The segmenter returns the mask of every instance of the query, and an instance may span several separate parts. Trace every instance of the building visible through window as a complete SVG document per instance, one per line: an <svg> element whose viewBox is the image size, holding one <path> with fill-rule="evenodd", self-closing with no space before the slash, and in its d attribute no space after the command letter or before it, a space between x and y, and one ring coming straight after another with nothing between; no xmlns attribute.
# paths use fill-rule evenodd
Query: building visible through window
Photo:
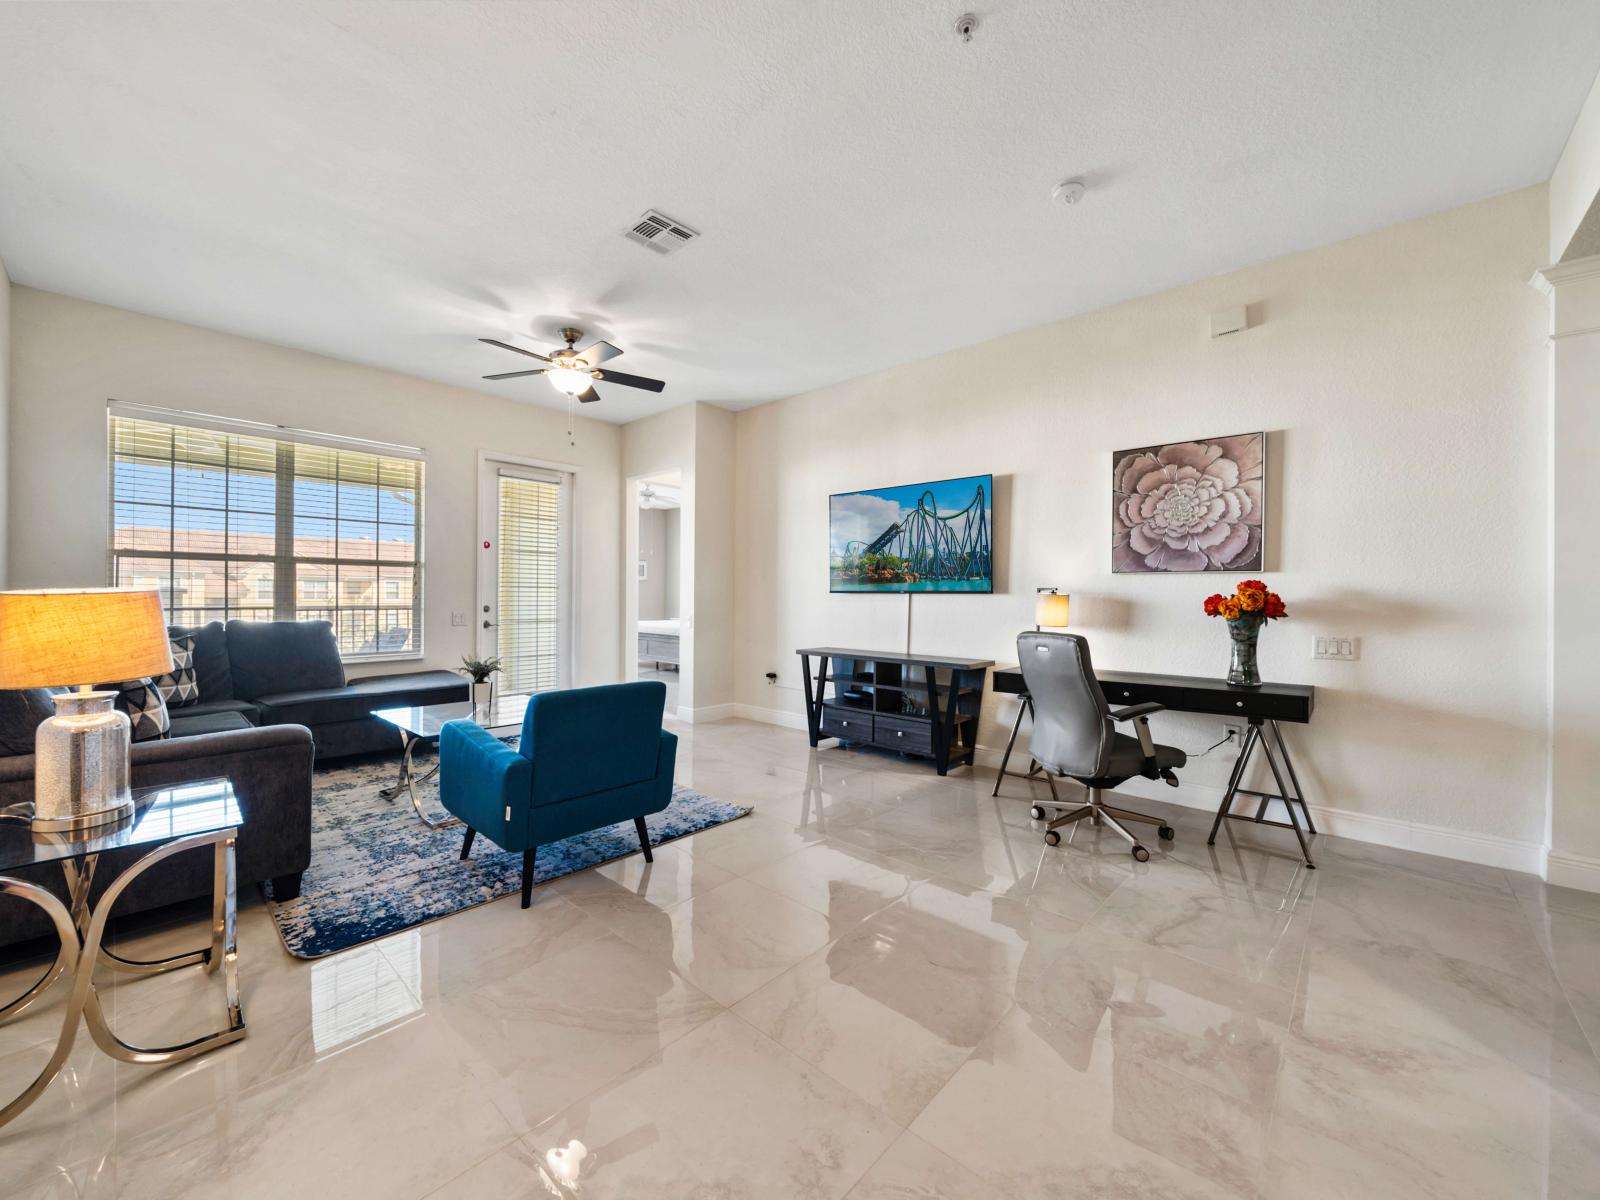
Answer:
<svg viewBox="0 0 1600 1200"><path fill-rule="evenodd" d="M115 585L158 588L172 624L189 625L228 619L330 620L345 656L414 655L421 652L423 467L421 458L366 448L344 448L336 439L257 436L244 424L197 417L206 424L184 424L185 414L158 414L121 405L113 407L109 433L112 506L110 577Z"/></svg>

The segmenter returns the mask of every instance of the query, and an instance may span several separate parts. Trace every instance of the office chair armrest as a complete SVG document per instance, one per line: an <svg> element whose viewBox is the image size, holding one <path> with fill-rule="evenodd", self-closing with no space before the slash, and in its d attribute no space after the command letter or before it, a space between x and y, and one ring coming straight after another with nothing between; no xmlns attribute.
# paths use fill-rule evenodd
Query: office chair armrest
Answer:
<svg viewBox="0 0 1600 1200"><path fill-rule="evenodd" d="M1111 711L1110 716L1115 722L1133 720L1143 760L1142 775L1153 779L1158 777L1153 740L1148 727L1148 716L1155 712L1164 711L1164 705L1156 702L1146 702Z"/></svg>
<svg viewBox="0 0 1600 1200"><path fill-rule="evenodd" d="M1165 706L1157 702L1146 702L1122 708L1111 710L1109 714L1112 720L1120 722L1145 717L1159 711L1164 711Z"/></svg>

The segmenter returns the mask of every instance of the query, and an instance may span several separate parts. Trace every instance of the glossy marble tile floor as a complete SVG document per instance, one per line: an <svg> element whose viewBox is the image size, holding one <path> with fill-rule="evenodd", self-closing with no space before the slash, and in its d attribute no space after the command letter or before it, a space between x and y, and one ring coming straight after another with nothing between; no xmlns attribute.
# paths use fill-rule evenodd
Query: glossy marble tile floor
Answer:
<svg viewBox="0 0 1600 1200"><path fill-rule="evenodd" d="M661 849L651 869L636 857L541 888L527 913L511 898L314 963L288 958L258 900L245 910L241 937L247 1040L166 1071L114 1064L82 1040L65 1077L0 1137L0 1194L11 1198L362 1197L498 1200L515 1197L925 1197L1579 1198L1600 1195L1600 897L1547 888L1532 877L1321 837L1317 872L1302 871L1274 831L1238 830L1208 850L1204 814L1171 808L1178 839L1141 866L1112 834L1080 826L1072 844L1046 849L1022 799L990 801L988 772L940 781L923 766L833 749L813 754L796 732L734 722L683 730L681 778L709 794L757 805L756 815ZM175 1041L218 1020L221 1000L198 973L107 983L113 1020L127 1039ZM0 1076L9 1091L42 1063L59 1007L0 1029ZM199 923L124 936L147 951L198 939Z"/></svg>

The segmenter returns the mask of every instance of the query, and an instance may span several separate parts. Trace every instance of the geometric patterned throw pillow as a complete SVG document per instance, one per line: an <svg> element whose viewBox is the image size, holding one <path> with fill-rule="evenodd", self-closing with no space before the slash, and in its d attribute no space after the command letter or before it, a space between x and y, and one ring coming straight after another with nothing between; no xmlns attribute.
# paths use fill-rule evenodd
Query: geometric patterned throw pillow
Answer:
<svg viewBox="0 0 1600 1200"><path fill-rule="evenodd" d="M97 690L114 690L118 693L114 703L115 708L127 714L132 726L130 739L134 742L165 738L169 732L171 722L166 703L160 690L152 679L145 678L116 684L105 685Z"/></svg>
<svg viewBox="0 0 1600 1200"><path fill-rule="evenodd" d="M155 677L154 682L168 707L182 707L198 703L200 698L194 662L196 639L192 634L170 639L170 646L174 664L172 672Z"/></svg>

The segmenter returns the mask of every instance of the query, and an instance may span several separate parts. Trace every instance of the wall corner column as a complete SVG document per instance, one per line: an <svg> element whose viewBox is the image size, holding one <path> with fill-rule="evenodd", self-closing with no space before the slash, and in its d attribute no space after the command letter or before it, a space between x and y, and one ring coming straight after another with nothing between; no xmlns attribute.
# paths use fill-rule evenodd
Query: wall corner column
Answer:
<svg viewBox="0 0 1600 1200"><path fill-rule="evenodd" d="M1549 297L1551 307L1549 393L1549 472L1548 815L1544 876L1552 884L1600 892L1600 600L1600 530L1593 517L1596 465L1600 460L1600 254L1543 268L1530 281Z"/></svg>

